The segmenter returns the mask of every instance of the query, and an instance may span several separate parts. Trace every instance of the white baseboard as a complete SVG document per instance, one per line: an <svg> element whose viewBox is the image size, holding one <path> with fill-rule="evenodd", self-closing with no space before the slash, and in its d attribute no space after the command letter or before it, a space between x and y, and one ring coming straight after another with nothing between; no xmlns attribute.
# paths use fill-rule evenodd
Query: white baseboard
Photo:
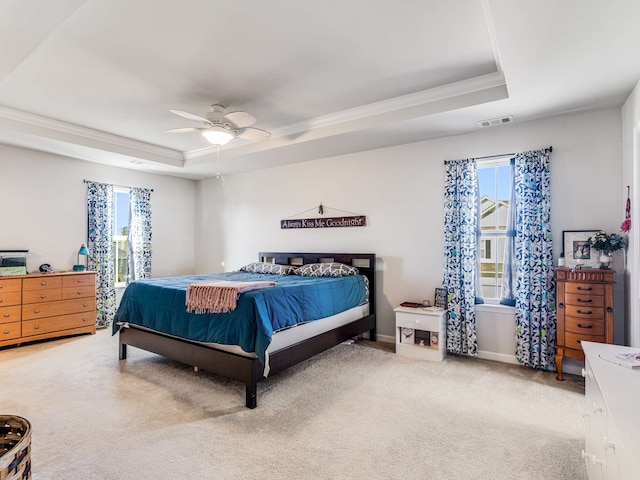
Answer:
<svg viewBox="0 0 640 480"><path fill-rule="evenodd" d="M516 355L511 355L493 352L487 351L478 351L478 358L496 361L504 363L519 364L515 356Z"/></svg>
<svg viewBox="0 0 640 480"><path fill-rule="evenodd" d="M395 336L386 335L376 334L376 340L379 341L389 343L395 343L396 339L395 340Z"/></svg>
<svg viewBox="0 0 640 480"><path fill-rule="evenodd" d="M484 351L479 351L478 358L496 361L504 363L516 364L520 364L516 359L515 355L511 355L492 352ZM577 365L566 361L563 365L563 373L572 374L582 376L582 372L583 364L579 364Z"/></svg>

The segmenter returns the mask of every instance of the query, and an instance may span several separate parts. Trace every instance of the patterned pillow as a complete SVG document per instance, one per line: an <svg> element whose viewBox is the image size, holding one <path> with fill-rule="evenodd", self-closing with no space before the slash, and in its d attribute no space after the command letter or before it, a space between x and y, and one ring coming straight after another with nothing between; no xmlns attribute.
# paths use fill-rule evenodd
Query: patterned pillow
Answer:
<svg viewBox="0 0 640 480"><path fill-rule="evenodd" d="M298 268L296 274L302 276L325 277L339 277L353 275L358 275L359 273L358 268L337 262L331 262L329 263L316 263L304 265Z"/></svg>
<svg viewBox="0 0 640 480"><path fill-rule="evenodd" d="M292 275L296 273L297 268L293 266L261 262L255 262L244 266L239 269L242 271L253 273L273 274L288 275Z"/></svg>

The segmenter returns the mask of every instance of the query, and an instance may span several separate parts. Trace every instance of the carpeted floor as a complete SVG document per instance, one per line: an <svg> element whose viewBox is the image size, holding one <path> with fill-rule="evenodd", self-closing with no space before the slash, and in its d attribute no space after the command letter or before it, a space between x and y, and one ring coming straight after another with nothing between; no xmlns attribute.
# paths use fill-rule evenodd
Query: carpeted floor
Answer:
<svg viewBox="0 0 640 480"><path fill-rule="evenodd" d="M117 360L117 339L104 330L96 334L0 350L0 413L24 416L32 423L32 464L34 480L155 479L395 479L536 480L587 479L580 453L584 431L581 415L584 400L582 379L568 374L566 382L557 382L553 374L493 362L448 356L443 363L420 362L394 355L392 345L367 342L339 346L259 384L257 410L244 409L244 386L130 347L128 361Z"/></svg>

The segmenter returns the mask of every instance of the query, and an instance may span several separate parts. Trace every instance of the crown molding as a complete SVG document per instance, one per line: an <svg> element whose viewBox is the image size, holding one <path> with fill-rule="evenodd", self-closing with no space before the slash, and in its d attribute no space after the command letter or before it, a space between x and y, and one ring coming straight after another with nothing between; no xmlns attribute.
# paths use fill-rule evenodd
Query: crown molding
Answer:
<svg viewBox="0 0 640 480"><path fill-rule="evenodd" d="M318 117L271 131L271 144L274 144L273 140L279 139L283 140L285 137L350 123L355 125L359 122L369 121L375 117L381 117L380 122L385 121L383 115L419 107L424 107L442 102L492 90L504 87L506 92L506 82L503 74L499 71L480 76L389 99ZM217 147L213 146L184 152L184 159L188 160L216 153ZM235 142L221 147L220 151L237 148L247 144L247 142ZM421 114L413 112L407 114L407 119ZM476 103L470 101L469 105Z"/></svg>
<svg viewBox="0 0 640 480"><path fill-rule="evenodd" d="M115 147L117 151L124 149L142 153L140 159L169 164L176 166L182 166L184 162L184 157L182 152L175 150L92 129L26 112L0 105L0 119L16 122L50 132L50 138L58 139L60 133L89 141L86 146L90 146L89 143L97 142Z"/></svg>

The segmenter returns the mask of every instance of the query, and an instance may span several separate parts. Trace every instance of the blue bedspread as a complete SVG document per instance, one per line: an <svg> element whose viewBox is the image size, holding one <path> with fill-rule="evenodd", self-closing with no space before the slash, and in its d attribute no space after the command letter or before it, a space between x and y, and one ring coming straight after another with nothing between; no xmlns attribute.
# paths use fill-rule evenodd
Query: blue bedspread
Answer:
<svg viewBox="0 0 640 480"><path fill-rule="evenodd" d="M303 277L295 275L277 275L240 272L173 277L139 280L130 284L124 293L112 327L115 334L119 328L117 322L126 322L190 340L240 346L246 352L255 352L260 361L265 365L265 352L271 341L273 332L305 322L316 320L342 312L366 302L364 278L360 275L341 277ZM204 314L186 313L186 292L189 284L212 280L257 281L272 281L276 283L276 287L241 293L236 310L223 314Z"/></svg>

